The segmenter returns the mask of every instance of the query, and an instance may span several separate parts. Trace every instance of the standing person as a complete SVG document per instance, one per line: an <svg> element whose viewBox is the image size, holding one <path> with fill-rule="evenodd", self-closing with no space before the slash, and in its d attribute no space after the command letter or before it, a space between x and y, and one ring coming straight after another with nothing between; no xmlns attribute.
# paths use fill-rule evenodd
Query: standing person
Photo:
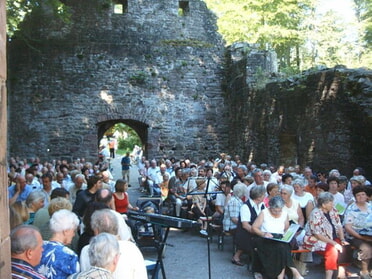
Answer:
<svg viewBox="0 0 372 279"><path fill-rule="evenodd" d="M53 214L50 220L50 228L52 232L52 236L49 241L45 241L43 245L43 251L42 258L39 265L35 268L48 279L65 279L70 275L80 271L80 267L77 254L65 245L71 244L73 238L78 225L79 225L79 220L77 216L69 210L61 209Z"/></svg>
<svg viewBox="0 0 372 279"><path fill-rule="evenodd" d="M110 153L110 157L113 158L115 158L116 141L116 140L113 136L113 138L111 138L108 144Z"/></svg>
<svg viewBox="0 0 372 279"><path fill-rule="evenodd" d="M337 210L333 208L334 196L329 192L322 192L317 199L317 207L313 209L308 220L308 222L305 228L306 231L304 239L303 247L311 251L316 251L319 253L324 255L325 263L325 279L331 279L335 270L337 270L337 263L339 252L342 252L342 245L348 244L345 240L343 230Z"/></svg>
<svg viewBox="0 0 372 279"><path fill-rule="evenodd" d="M29 225L21 225L14 228L10 234L11 248L11 264L12 278L16 279L46 279L43 275L37 272L34 267L38 265L40 262L43 250L43 242L40 233L36 227Z"/></svg>
<svg viewBox="0 0 372 279"><path fill-rule="evenodd" d="M125 156L121 159L122 171L122 175L123 179L127 181L129 183L130 181L130 169L131 163L130 154L128 151ZM130 187L130 183L129 185L128 183L128 187Z"/></svg>

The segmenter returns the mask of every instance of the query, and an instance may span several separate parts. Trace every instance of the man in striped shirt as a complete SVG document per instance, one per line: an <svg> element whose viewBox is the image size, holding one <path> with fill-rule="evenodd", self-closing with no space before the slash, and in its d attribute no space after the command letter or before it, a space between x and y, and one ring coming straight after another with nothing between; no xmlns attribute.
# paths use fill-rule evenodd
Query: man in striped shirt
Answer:
<svg viewBox="0 0 372 279"><path fill-rule="evenodd" d="M10 235L11 239L11 257L12 279L47 279L33 268L38 265L40 262L43 250L43 241L40 233L36 227L29 225L20 225L13 229Z"/></svg>

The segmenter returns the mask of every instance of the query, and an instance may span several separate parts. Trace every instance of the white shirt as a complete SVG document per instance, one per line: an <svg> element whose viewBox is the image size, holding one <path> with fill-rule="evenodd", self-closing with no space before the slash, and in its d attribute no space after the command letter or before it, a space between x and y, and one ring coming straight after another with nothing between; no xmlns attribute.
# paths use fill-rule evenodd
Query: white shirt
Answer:
<svg viewBox="0 0 372 279"><path fill-rule="evenodd" d="M304 192L304 196L298 196L295 194L292 196L291 197L299 202L301 208L305 208L309 200L313 201L314 199L313 195L307 192Z"/></svg>
<svg viewBox="0 0 372 279"><path fill-rule="evenodd" d="M254 182L248 186L245 192L245 196L246 200L250 198L250 190L255 186L261 186L265 187L266 190L268 184L270 184L266 181L263 181L263 184L259 185L256 184L256 182ZM266 195L267 197L267 192Z"/></svg>
<svg viewBox="0 0 372 279"><path fill-rule="evenodd" d="M215 205L218 206L224 207L225 205L226 198L227 198L225 194L223 193L218 193L216 196L216 200Z"/></svg>
<svg viewBox="0 0 372 279"><path fill-rule="evenodd" d="M243 205L240 210L241 223L242 222L248 222L248 224L251 220L251 213L247 204L243 204ZM248 201L249 201L253 209L256 211L257 215L258 216L261 212L263 210L261 210L263 203L261 203L257 205L253 200L249 199Z"/></svg>
<svg viewBox="0 0 372 279"><path fill-rule="evenodd" d="M120 253L121 253L117 267L112 276L116 279L148 279L147 272L143 256L138 248L133 242L127 241L119 240ZM81 252L80 259L81 271L85 271L90 269L89 255L88 254L89 245L86 245Z"/></svg>
<svg viewBox="0 0 372 279"><path fill-rule="evenodd" d="M134 241L131 230L124 220L124 216L114 210L111 210L111 211L116 217L118 221L118 233L120 237L121 240L132 241Z"/></svg>
<svg viewBox="0 0 372 279"><path fill-rule="evenodd" d="M147 176L156 184L160 184L162 181L162 177L160 175L160 168L158 167L152 168L154 167L151 167L147 169Z"/></svg>

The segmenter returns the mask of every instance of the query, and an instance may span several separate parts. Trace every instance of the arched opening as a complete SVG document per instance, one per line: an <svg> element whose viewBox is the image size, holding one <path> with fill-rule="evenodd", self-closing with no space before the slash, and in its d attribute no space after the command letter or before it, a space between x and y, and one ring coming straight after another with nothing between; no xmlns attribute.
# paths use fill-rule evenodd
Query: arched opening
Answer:
<svg viewBox="0 0 372 279"><path fill-rule="evenodd" d="M117 119L113 120L109 120L97 123L97 147L99 147L101 140L107 137L113 137L114 130L120 130L119 127L121 127L124 125L116 125L119 124L123 124L131 128L136 134L139 137L142 149L143 149L143 156L147 154L148 131L148 125L142 122L134 120L126 119Z"/></svg>

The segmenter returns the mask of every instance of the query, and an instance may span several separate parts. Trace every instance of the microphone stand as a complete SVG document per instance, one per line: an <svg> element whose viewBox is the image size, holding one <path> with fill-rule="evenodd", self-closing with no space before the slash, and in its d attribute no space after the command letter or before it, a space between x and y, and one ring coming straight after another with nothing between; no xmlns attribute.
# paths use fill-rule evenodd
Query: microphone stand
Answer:
<svg viewBox="0 0 372 279"><path fill-rule="evenodd" d="M204 195L205 199L206 199L206 203L205 212L207 219L207 240L208 258L208 271L209 279L211 279L211 270L210 253L210 237L211 239L209 232L210 231L209 226L209 218L208 214L209 210L206 210L208 208L209 208L208 192L210 181L211 178L209 177L208 176L206 188Z"/></svg>
<svg viewBox="0 0 372 279"><path fill-rule="evenodd" d="M208 259L208 271L209 279L211 279L211 267L210 248L210 243L211 237L209 233L210 229L209 228L209 217L211 216L208 216L209 210L207 210L207 206L209 209L209 201L208 197L210 194L214 194L223 193L223 191L216 191L208 192L211 178L209 176L207 179L207 184L204 193L202 192L195 191L195 189L191 190L192 191L186 194L187 195L204 195L205 201L206 199L205 215L207 219L206 221L207 223L207 239ZM204 178L205 180L205 177L201 177Z"/></svg>

